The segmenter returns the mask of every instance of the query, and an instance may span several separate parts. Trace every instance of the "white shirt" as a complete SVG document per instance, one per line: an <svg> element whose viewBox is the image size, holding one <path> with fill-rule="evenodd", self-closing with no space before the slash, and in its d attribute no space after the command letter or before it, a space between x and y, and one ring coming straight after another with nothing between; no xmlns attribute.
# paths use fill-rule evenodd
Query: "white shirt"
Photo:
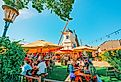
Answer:
<svg viewBox="0 0 121 82"><path fill-rule="evenodd" d="M46 65L47 64L43 61L39 63L37 67L39 68L39 72L38 70L37 74L46 73L46 67L47 69Z"/></svg>

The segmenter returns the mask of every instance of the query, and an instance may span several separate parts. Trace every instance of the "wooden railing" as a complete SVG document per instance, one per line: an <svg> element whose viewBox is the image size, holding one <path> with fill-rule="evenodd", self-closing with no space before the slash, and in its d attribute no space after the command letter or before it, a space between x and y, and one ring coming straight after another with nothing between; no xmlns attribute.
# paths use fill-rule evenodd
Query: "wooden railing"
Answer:
<svg viewBox="0 0 121 82"><path fill-rule="evenodd" d="M41 82L41 77L37 77L29 76L26 75L25 77L32 80L29 81L33 82L33 80L38 80L36 81Z"/></svg>
<svg viewBox="0 0 121 82"><path fill-rule="evenodd" d="M55 80L49 79L44 79L44 82L64 82L62 81ZM68 82L69 82L69 81L68 80Z"/></svg>
<svg viewBox="0 0 121 82"><path fill-rule="evenodd" d="M13 75L9 75L9 74L5 75L4 76L0 77L0 82L41 82L41 77L33 77L33 76L28 76L26 75L26 76L20 75L20 74L13 74ZM6 76L6 77L5 76ZM5 77L5 78L4 78Z"/></svg>

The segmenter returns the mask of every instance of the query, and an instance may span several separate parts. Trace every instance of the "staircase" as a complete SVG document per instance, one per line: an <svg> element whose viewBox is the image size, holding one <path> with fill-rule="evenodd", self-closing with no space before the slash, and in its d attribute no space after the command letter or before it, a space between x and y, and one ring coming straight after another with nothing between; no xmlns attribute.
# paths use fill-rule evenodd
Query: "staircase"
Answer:
<svg viewBox="0 0 121 82"><path fill-rule="evenodd" d="M117 81L118 80L116 76L116 72L114 68L112 67L108 67L107 70L107 76L111 77L110 78L110 81L113 82Z"/></svg>
<svg viewBox="0 0 121 82"><path fill-rule="evenodd" d="M121 72L116 69L115 68L115 73L118 80L121 80Z"/></svg>

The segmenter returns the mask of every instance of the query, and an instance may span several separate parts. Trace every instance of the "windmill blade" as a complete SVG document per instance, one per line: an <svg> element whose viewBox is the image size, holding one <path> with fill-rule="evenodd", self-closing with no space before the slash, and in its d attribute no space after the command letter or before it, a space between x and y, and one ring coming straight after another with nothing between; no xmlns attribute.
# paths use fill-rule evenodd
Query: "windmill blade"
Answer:
<svg viewBox="0 0 121 82"><path fill-rule="evenodd" d="M69 22L69 20L67 20L66 24L62 32L63 33L66 29L67 26ZM58 44L59 45L61 41L63 34L61 34Z"/></svg>

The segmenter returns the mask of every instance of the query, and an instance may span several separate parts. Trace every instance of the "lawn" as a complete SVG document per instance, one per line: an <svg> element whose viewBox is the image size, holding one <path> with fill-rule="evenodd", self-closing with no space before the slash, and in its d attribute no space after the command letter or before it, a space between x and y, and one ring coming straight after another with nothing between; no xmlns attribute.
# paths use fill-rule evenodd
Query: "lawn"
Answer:
<svg viewBox="0 0 121 82"><path fill-rule="evenodd" d="M53 68L53 71L49 73L48 77L47 75L47 79L51 79L55 80L64 81L67 77L68 75L66 70L67 66L56 66Z"/></svg>
<svg viewBox="0 0 121 82"><path fill-rule="evenodd" d="M66 70L67 66L55 66L52 72L48 74L50 75L47 76L47 79L51 79L56 80L63 81L67 78L68 74ZM106 69L107 68L103 67L98 68L100 67L96 68L97 72L97 73L103 82L111 82L110 79L110 77L108 76L106 76ZM121 80L117 80L116 82L121 82ZM114 79L116 79L115 77Z"/></svg>
<svg viewBox="0 0 121 82"><path fill-rule="evenodd" d="M97 73L103 82L111 82L110 79L110 77L108 76L106 76L106 69L107 68L103 67L98 68L100 67L96 68L97 72ZM121 80L119 80L117 78L113 78L117 80L117 81L114 82L121 82Z"/></svg>

